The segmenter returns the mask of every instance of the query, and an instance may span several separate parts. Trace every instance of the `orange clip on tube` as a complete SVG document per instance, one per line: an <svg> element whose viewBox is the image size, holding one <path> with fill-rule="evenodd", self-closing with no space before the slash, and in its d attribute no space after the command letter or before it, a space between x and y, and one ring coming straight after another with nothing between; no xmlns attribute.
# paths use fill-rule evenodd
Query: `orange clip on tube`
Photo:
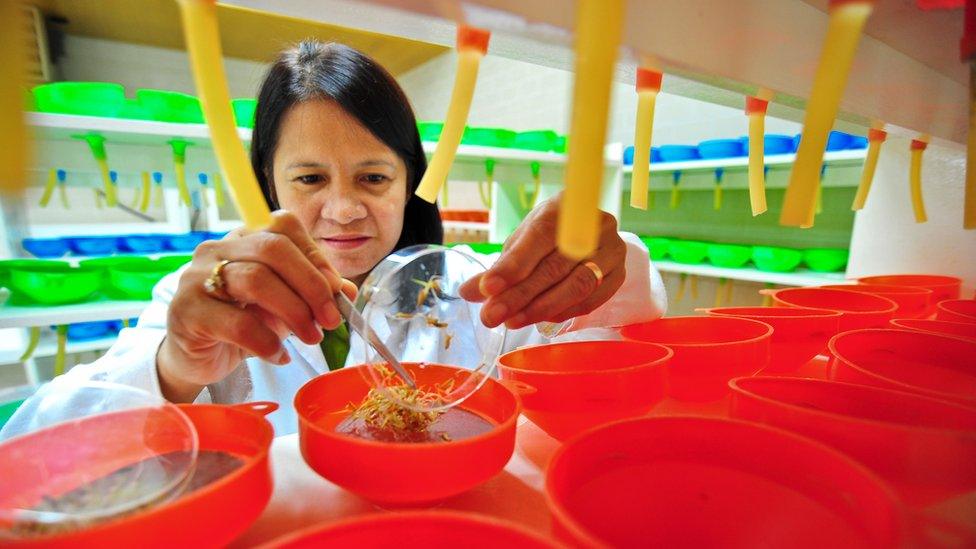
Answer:
<svg viewBox="0 0 976 549"><path fill-rule="evenodd" d="M28 142L28 133L24 119L23 106L24 100L23 93L27 72L27 53L25 47L31 41L24 30L27 26L24 21L23 6L20 2L6 0L0 3L0 52L3 56L3 61L0 65L0 117L4 127L0 134L0 191L6 194L22 193L26 186L26 162L29 157Z"/></svg>
<svg viewBox="0 0 976 549"><path fill-rule="evenodd" d="M638 67L636 86L638 96L637 117L635 131L635 143L633 167L631 182L631 196L630 205L635 208L646 210L648 206L649 170L650 154L656 98L660 90L662 81L662 74L649 68Z"/></svg>
<svg viewBox="0 0 976 549"><path fill-rule="evenodd" d="M622 32L624 9L624 0L577 0L575 71L572 114L568 156L565 179L565 191L562 198L557 230L557 240L559 251L568 258L580 260L590 255L597 247L599 227L599 206L602 186L604 146L613 74Z"/></svg>
<svg viewBox="0 0 976 549"><path fill-rule="evenodd" d="M417 196L430 203L435 202L446 180L462 137L473 97L480 62L487 51L490 33L486 30L460 25L457 32L458 65L453 90L443 128L432 158L416 192Z"/></svg>
<svg viewBox="0 0 976 549"><path fill-rule="evenodd" d="M749 119L748 183L752 216L763 214L767 209L765 190L764 147L765 132L764 128L765 116L768 105L768 100L751 96L746 98L745 111Z"/></svg>
<svg viewBox="0 0 976 549"><path fill-rule="evenodd" d="M924 204L921 181L921 173L923 153L927 146L925 141L917 139L913 139L910 146L911 153L910 164L910 187L913 211L915 219L917 223L923 223L927 221L927 217Z"/></svg>
<svg viewBox="0 0 976 549"><path fill-rule="evenodd" d="M789 226L812 226L815 208L816 193L819 186L819 174L828 135L838 111L840 102L864 25L873 8L873 0L830 0L829 23L805 116L801 141L785 195L779 223Z"/></svg>
<svg viewBox="0 0 976 549"><path fill-rule="evenodd" d="M191 67L220 168L230 188L230 192L246 227L253 230L266 227L271 221L269 208L262 195L234 121L222 58L215 0L178 0L183 23L185 38L190 57Z"/></svg>
<svg viewBox="0 0 976 549"><path fill-rule="evenodd" d="M864 164L861 180L854 200L852 206L852 210L857 211L863 208L871 188L879 157L881 144L886 140L887 133L880 129L870 128L868 134L868 138L869 144L866 158Z"/></svg>

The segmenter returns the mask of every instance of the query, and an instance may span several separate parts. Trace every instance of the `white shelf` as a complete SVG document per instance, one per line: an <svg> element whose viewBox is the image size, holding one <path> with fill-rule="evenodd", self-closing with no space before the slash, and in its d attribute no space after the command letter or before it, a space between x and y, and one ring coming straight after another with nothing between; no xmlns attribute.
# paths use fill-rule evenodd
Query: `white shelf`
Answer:
<svg viewBox="0 0 976 549"><path fill-rule="evenodd" d="M539 162L541 164L564 164L566 160L566 155L561 153L517 149L470 145L460 144L455 158L460 161L469 160L476 160L483 161L488 158L501 161ZM423 147L426 154L431 157L438 143L424 141Z"/></svg>
<svg viewBox="0 0 976 549"><path fill-rule="evenodd" d="M453 221L446 220L441 222L445 230L461 230L482 231L486 232L490 230L490 223L483 222Z"/></svg>
<svg viewBox="0 0 976 549"><path fill-rule="evenodd" d="M705 264L683 264L666 260L653 260L652 265L662 272L683 273L714 278L725 278L729 279L789 286L816 286L842 283L846 282L845 275L841 273L821 273L805 270L783 273L768 272L749 267L737 268L726 268Z"/></svg>
<svg viewBox="0 0 976 549"><path fill-rule="evenodd" d="M66 354L71 354L106 350L112 346L117 339L117 335L113 334L111 336L85 341L73 341L69 340L66 345ZM54 356L57 350L56 334L50 331L43 333L37 348L31 358L38 358ZM22 349L15 352L8 352L0 353L0 364L12 364L20 362L20 357L22 354Z"/></svg>
<svg viewBox="0 0 976 549"><path fill-rule="evenodd" d="M121 142L129 144L165 144L168 140L176 138L184 139L196 145L209 145L210 133L206 124L188 124L100 117L30 112L26 117L28 126L34 128L36 139L72 140L78 136L90 132L96 133L105 137L107 142ZM250 141L251 130L238 127L238 134L243 141Z"/></svg>
<svg viewBox="0 0 976 549"><path fill-rule="evenodd" d="M0 328L8 328L42 326L59 325L93 321L114 320L137 317L149 303L149 301L104 301L100 302L55 306L15 306L8 304L0 307Z"/></svg>
<svg viewBox="0 0 976 549"><path fill-rule="evenodd" d="M697 171L714 170L720 168L729 169L748 168L748 157L734 157L719 159L695 160L671 162L656 162L651 165L650 173L683 171ZM867 149L857 149L825 152L823 159L825 165L856 165L862 163L867 153ZM792 154L771 155L764 157L764 165L768 167L790 165L794 163L796 155ZM632 174L633 165L626 165L622 168L625 174Z"/></svg>

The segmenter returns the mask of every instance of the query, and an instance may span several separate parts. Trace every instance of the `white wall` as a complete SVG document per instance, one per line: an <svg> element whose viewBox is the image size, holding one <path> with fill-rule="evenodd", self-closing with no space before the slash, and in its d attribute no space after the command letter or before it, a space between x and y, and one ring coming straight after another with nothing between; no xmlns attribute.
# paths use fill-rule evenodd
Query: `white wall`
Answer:
<svg viewBox="0 0 976 549"><path fill-rule="evenodd" d="M976 230L962 230L965 163L965 153L930 144L923 157L922 186L928 221L921 224L915 222L911 203L908 178L910 154L908 139L890 138L883 146L872 189L864 209L856 217L852 237L852 256L848 271L849 276L863 276L892 273L928 273L958 276L964 279L963 297L972 297L976 282Z"/></svg>
<svg viewBox="0 0 976 549"><path fill-rule="evenodd" d="M196 94L189 66L188 56L183 51L68 35L65 41L66 55L59 60L60 78L64 80L79 80L117 82L126 86L128 95L133 97L137 88L154 88ZM264 63L235 59L225 59L225 65L231 97L255 97L267 67Z"/></svg>

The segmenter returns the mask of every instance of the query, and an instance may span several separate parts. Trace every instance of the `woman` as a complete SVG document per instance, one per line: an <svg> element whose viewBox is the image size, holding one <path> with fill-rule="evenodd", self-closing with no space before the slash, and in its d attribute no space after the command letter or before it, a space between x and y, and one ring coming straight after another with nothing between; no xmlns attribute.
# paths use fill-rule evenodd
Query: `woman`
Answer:
<svg viewBox="0 0 976 549"><path fill-rule="evenodd" d="M270 417L280 435L298 428L290 402L299 387L314 376L362 359L346 355L348 345L333 295L340 290L351 295L374 266L393 251L414 244L441 243L443 234L437 207L413 195L427 165L411 107L395 80L381 67L360 52L341 45L306 42L284 53L269 71L260 91L251 148L252 163L269 206L276 211L271 228L254 232L237 230L222 240L201 244L187 268L160 281L136 328L124 330L109 353L92 364L76 367L59 382L70 383L87 378L127 383L155 392L174 402L272 400L283 403L282 409ZM599 248L586 263L571 262L557 253L554 240L558 199L537 206L506 244L506 249L486 273L467 282L460 293L466 300L483 303L480 315L485 327L505 323L511 330L506 348L546 340L533 326L534 322L572 320L571 329L618 325L660 317L665 303L659 275L650 273L646 250L633 235L618 235L613 217L604 213Z"/></svg>

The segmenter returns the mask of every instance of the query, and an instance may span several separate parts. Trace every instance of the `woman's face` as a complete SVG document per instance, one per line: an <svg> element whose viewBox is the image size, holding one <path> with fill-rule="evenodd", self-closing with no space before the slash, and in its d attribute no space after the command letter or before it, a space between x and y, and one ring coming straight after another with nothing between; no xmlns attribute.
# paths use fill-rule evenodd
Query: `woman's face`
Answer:
<svg viewBox="0 0 976 549"><path fill-rule="evenodd" d="M376 264L392 251L401 234L407 197L407 174L405 165L401 158L335 102L327 100L313 100L295 104L285 113L280 128L280 134L273 160L273 184L280 207L295 213L319 244L329 260L342 276L359 284Z"/></svg>

